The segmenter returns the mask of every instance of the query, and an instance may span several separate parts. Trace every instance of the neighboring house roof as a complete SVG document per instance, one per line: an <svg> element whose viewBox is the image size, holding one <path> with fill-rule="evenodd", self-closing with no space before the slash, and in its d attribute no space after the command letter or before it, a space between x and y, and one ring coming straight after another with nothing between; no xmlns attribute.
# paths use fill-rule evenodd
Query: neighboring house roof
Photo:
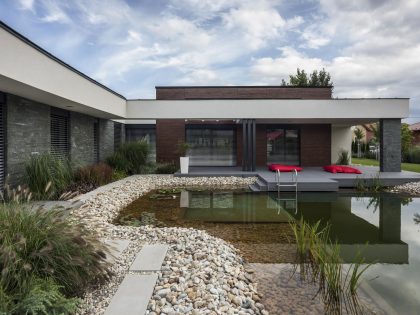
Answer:
<svg viewBox="0 0 420 315"><path fill-rule="evenodd" d="M420 122L419 122L409 125L409 129L413 131L420 131Z"/></svg>

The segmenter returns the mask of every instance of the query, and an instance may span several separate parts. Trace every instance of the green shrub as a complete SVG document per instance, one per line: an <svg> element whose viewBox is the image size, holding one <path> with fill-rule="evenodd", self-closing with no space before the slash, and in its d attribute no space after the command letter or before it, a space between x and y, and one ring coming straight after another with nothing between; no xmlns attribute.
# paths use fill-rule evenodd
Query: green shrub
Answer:
<svg viewBox="0 0 420 315"><path fill-rule="evenodd" d="M144 140L134 142L128 142L121 145L115 153L111 156L107 158L107 163L113 168L118 171L123 171L129 175L136 174L140 174L147 163L147 160L149 152L149 144Z"/></svg>
<svg viewBox="0 0 420 315"><path fill-rule="evenodd" d="M58 315L75 314L80 300L76 298L67 298L61 291L62 287L58 285L50 278L43 279L32 277L20 288L14 292L8 292L0 283L0 314L18 315L21 314L47 314Z"/></svg>
<svg viewBox="0 0 420 315"><path fill-rule="evenodd" d="M96 187L107 184L113 181L113 170L108 164L104 163L99 163L87 166L80 168L76 169L74 176L75 182L85 184L91 185Z"/></svg>
<svg viewBox="0 0 420 315"><path fill-rule="evenodd" d="M171 174L175 173L178 169L178 166L174 163L161 163L156 166L156 174Z"/></svg>
<svg viewBox="0 0 420 315"><path fill-rule="evenodd" d="M404 157L405 162L411 163L415 163L420 164L420 148L418 147L414 147L407 152Z"/></svg>
<svg viewBox="0 0 420 315"><path fill-rule="evenodd" d="M2 205L0 211L0 258L1 284L6 292L13 292L25 287L32 277L43 279L51 278L56 284L62 287L65 294L78 294L89 284L93 281L103 281L109 278L110 270L106 258L107 249L95 236L82 225L65 218L63 212L56 210L47 211L40 209L36 210L25 208L22 204Z"/></svg>
<svg viewBox="0 0 420 315"><path fill-rule="evenodd" d="M43 153L45 154L31 156L30 160L25 164L25 180L35 199L51 199L58 198L63 193L65 189L70 183L73 177L72 169L68 159L60 158L55 157L49 153Z"/></svg>
<svg viewBox="0 0 420 315"><path fill-rule="evenodd" d="M112 179L114 181L120 180L125 178L126 176L127 178L127 174L123 171L113 170Z"/></svg>
<svg viewBox="0 0 420 315"><path fill-rule="evenodd" d="M348 151L344 150L342 150L339 155L339 157L336 163L336 164L341 165L349 165L350 162L349 155Z"/></svg>

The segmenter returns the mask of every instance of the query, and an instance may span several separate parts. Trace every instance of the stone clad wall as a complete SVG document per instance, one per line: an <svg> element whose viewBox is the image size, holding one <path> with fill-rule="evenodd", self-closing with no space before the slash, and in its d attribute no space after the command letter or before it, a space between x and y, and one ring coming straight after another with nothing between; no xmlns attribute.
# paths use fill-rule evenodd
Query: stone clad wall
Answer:
<svg viewBox="0 0 420 315"><path fill-rule="evenodd" d="M70 145L70 153L71 159L74 164L78 166L83 166L95 163L94 150L94 124L95 118L90 116L74 112L71 112L70 117Z"/></svg>
<svg viewBox="0 0 420 315"><path fill-rule="evenodd" d="M51 147L50 124L51 119L50 115L52 107L30 100L10 94L6 94L6 172L9 176L9 182L12 184L19 184L23 182L25 167L25 163L30 159L32 154L41 154L46 152L50 152ZM91 164L95 163L94 150L93 125L96 118L86 115L74 112L70 112L70 156L75 165L79 166ZM99 124L99 154L100 160L103 160L114 152L114 122L109 120L100 119Z"/></svg>
<svg viewBox="0 0 420 315"><path fill-rule="evenodd" d="M32 154L49 152L50 148L50 107L46 105L42 104L13 95L7 93L6 127L7 125L6 172L9 176L9 180L11 184L20 183L23 179L25 164L30 158Z"/></svg>
<svg viewBox="0 0 420 315"><path fill-rule="evenodd" d="M108 157L113 154L114 150L114 122L110 120L102 119L100 119L99 124L99 161L103 161Z"/></svg>
<svg viewBox="0 0 420 315"><path fill-rule="evenodd" d="M401 119L381 119L380 122L380 170L384 172L401 172Z"/></svg>

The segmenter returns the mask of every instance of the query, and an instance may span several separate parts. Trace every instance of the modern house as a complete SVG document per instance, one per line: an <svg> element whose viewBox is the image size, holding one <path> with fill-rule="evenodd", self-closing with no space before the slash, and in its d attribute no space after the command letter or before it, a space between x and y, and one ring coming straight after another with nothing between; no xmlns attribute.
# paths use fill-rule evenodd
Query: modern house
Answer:
<svg viewBox="0 0 420 315"><path fill-rule="evenodd" d="M278 163L317 167L334 163L343 149L351 152L352 131L351 126L381 121L381 172L399 172L401 159L400 144L400 131L401 119L409 116L409 100L405 98L386 98L340 99L332 98L332 88L311 88L274 86L182 87L156 87L156 100L129 100L58 59L3 23L0 23L0 175L2 179L9 173L14 182L18 182L24 171L24 165L31 155L43 152L69 156L71 160L82 165L104 160L124 141L131 141L144 137L148 139L153 149L156 161L174 162L178 157L176 151L177 142L185 141L192 145L189 153L192 166L241 166L244 171L250 171L270 163Z"/></svg>

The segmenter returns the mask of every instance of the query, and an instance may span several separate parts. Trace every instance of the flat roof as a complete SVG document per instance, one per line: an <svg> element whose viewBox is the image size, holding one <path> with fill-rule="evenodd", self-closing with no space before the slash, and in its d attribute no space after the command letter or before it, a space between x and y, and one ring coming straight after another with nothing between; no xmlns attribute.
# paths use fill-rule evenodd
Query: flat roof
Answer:
<svg viewBox="0 0 420 315"><path fill-rule="evenodd" d="M30 40L26 37L15 30L0 20L0 27L2 28L14 36L18 38L24 42L48 57L53 60L72 71L93 83L97 85L111 93L125 100L127 99L124 96L101 83L97 81L80 71L76 69L44 49Z"/></svg>
<svg viewBox="0 0 420 315"><path fill-rule="evenodd" d="M313 89L322 88L331 88L334 86L325 86L321 87L309 86L293 86L273 85L232 85L222 86L216 85L214 86L155 86L155 89L173 89L190 88L188 89L195 88L315 88Z"/></svg>

